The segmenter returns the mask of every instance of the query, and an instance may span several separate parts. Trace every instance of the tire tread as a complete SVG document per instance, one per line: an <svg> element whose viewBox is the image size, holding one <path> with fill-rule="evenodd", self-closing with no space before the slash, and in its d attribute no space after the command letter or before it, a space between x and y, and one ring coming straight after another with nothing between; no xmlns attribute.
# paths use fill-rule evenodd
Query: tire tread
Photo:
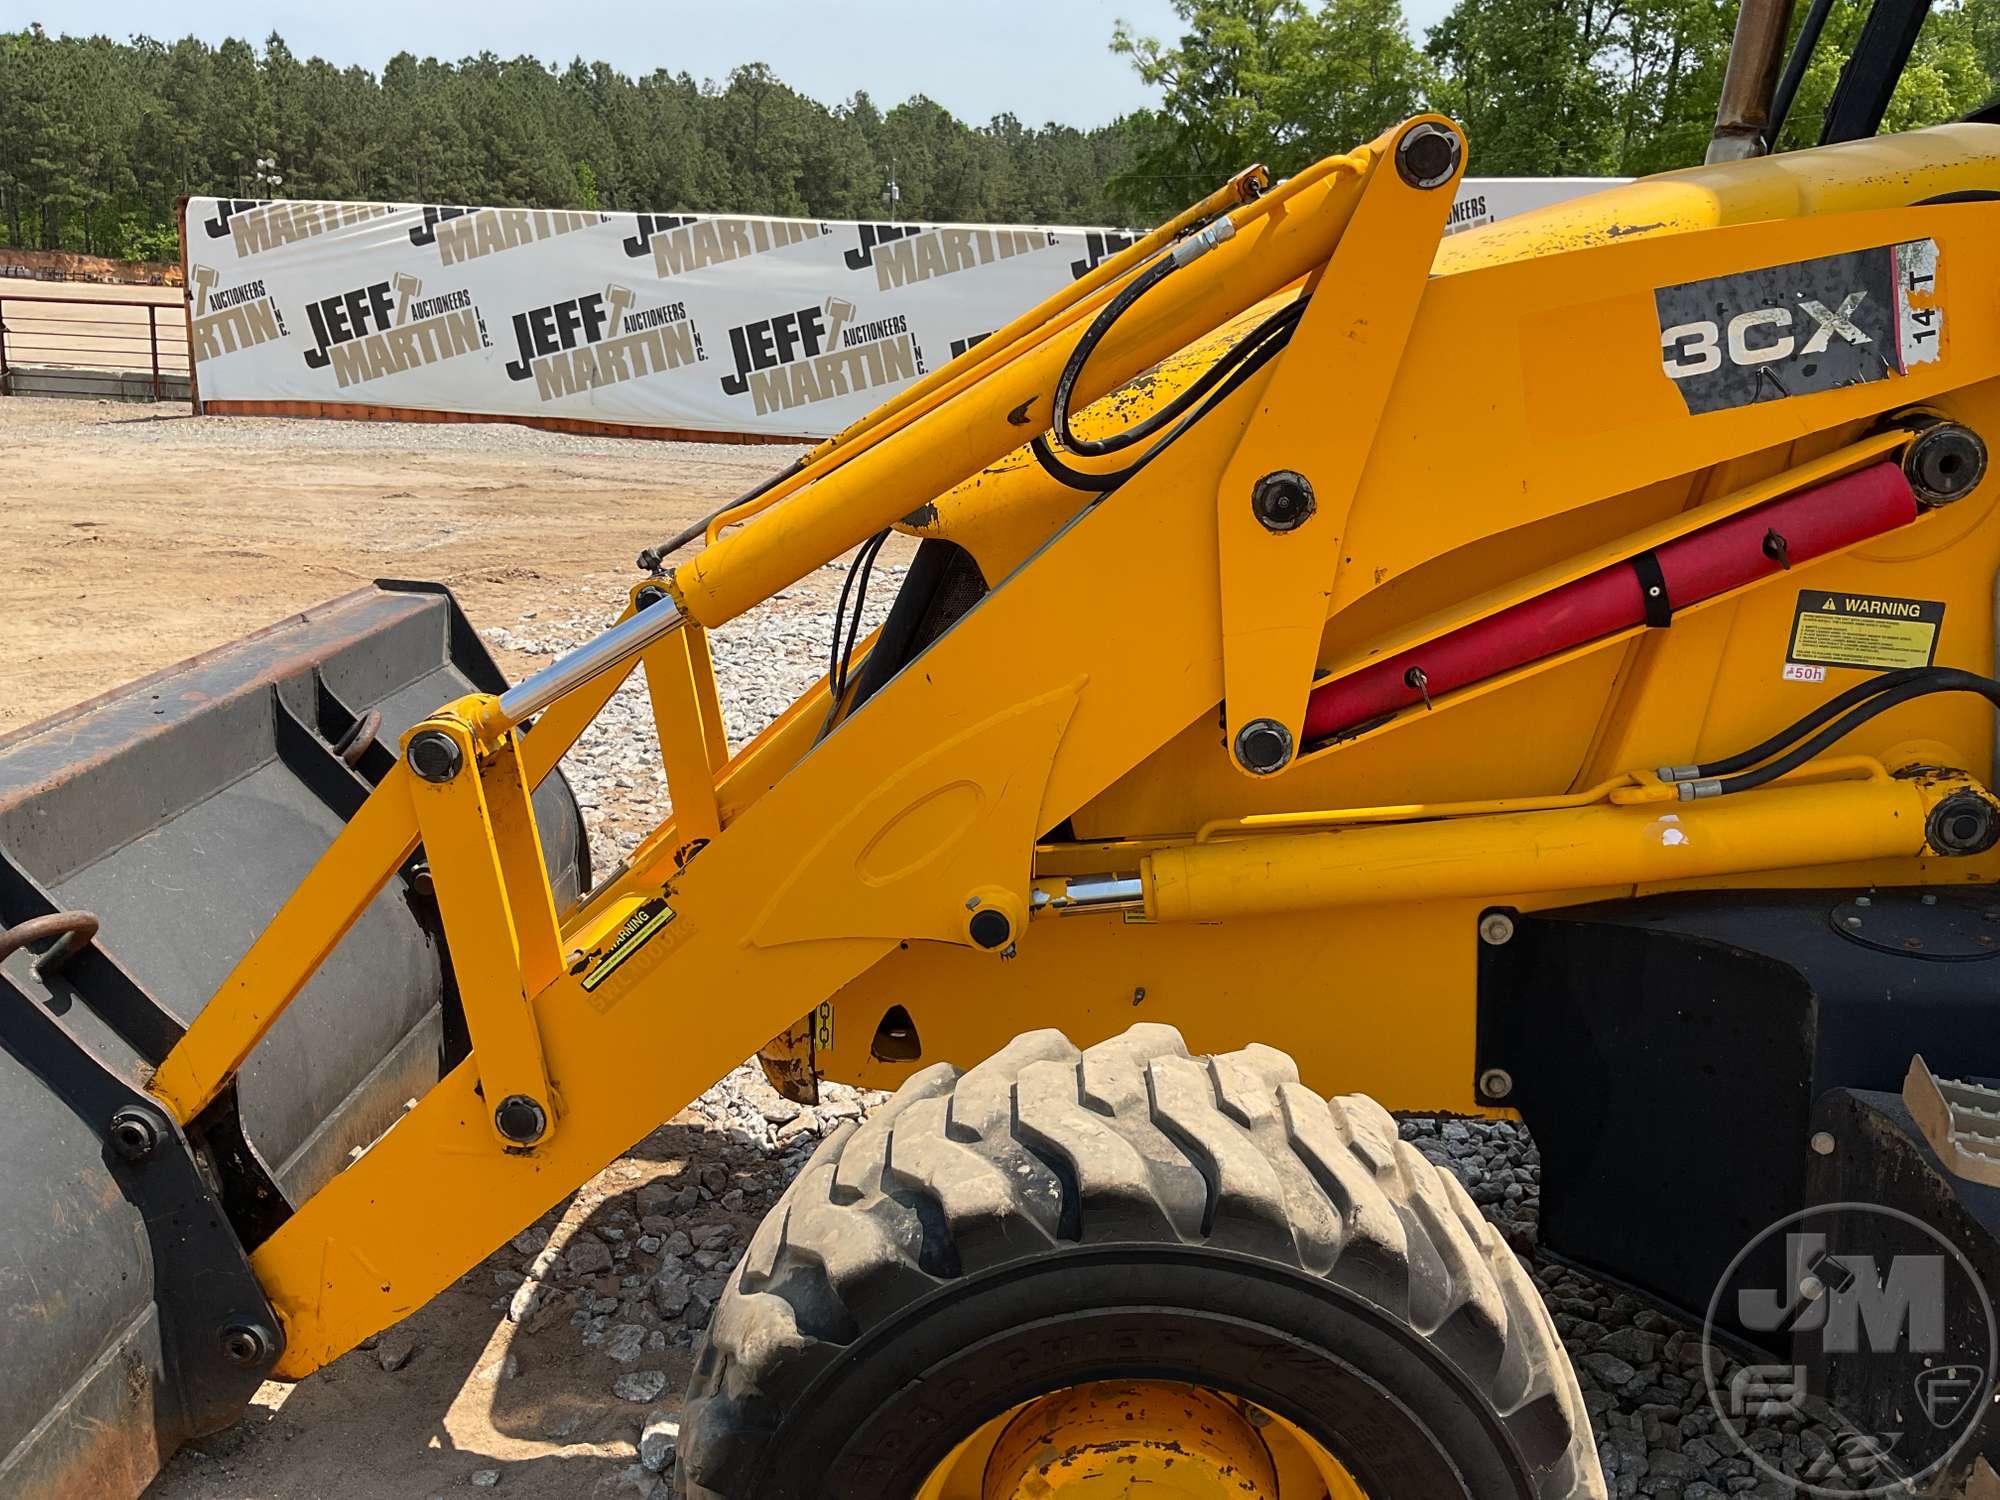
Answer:
<svg viewBox="0 0 2000 1500"><path fill-rule="evenodd" d="M1534 1283L1455 1178L1400 1140L1394 1119L1364 1095L1324 1098L1301 1084L1290 1057L1263 1045L1196 1059L1174 1028L1147 1023L1082 1051L1055 1030L1030 1031L964 1074L942 1064L921 1071L859 1127L829 1136L758 1230L719 1303L685 1402L677 1491L688 1500L752 1500L754 1476L788 1403L864 1331L956 1278L1071 1243L1142 1241L1209 1245L1276 1261L1362 1296L1427 1339L1479 1390L1534 1472L1537 1500L1593 1500L1606 1494L1579 1386Z"/></svg>

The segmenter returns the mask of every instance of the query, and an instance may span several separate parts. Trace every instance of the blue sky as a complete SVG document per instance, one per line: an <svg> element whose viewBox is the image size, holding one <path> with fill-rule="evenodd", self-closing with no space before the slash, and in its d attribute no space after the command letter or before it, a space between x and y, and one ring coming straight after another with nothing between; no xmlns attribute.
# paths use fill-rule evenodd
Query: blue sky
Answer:
<svg viewBox="0 0 2000 1500"><path fill-rule="evenodd" d="M1107 50L1114 23L1122 18L1143 34L1175 36L1178 24L1168 0L695 0L560 0L430 0L174 0L0 0L0 29L17 29L37 19L51 32L199 36L212 42L233 34L259 41L275 28L296 52L376 69L399 50L453 57L485 50L561 62L579 54L636 74L662 67L717 79L742 62L763 61L801 91L831 103L863 88L884 106L923 92L975 124L1008 109L1030 123L1054 120L1087 128L1150 102L1128 62ZM1443 15L1448 0L1404 0L1415 29Z"/></svg>

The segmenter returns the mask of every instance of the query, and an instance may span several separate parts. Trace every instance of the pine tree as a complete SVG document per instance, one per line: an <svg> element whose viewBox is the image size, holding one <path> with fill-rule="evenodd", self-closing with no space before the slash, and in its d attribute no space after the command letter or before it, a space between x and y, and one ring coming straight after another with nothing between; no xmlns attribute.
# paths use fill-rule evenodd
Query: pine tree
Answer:
<svg viewBox="0 0 2000 1500"><path fill-rule="evenodd" d="M1117 30L1111 43L1159 93L1158 104L1091 131L1002 115L972 126L920 93L886 109L863 92L831 106L802 95L760 63L711 83L665 69L631 78L605 62L577 59L554 70L532 57L388 58L379 73L296 56L276 32L261 42L55 36L38 25L0 35L0 242L163 259L175 248L174 204L181 195L272 196L636 211L769 213L813 217L1095 225L1156 222L1253 160L1282 174L1360 142L1426 105L1455 115L1469 128L1475 173L1640 174L1695 163L1704 153L1738 0L1461 0L1416 48L1397 0L1174 0L1183 33L1170 43ZM2000 0L1938 0L1885 122L1893 130L1955 117L1992 97L2000 67ZM1785 131L1784 145L1809 144L1861 22L1864 0L1837 0Z"/></svg>

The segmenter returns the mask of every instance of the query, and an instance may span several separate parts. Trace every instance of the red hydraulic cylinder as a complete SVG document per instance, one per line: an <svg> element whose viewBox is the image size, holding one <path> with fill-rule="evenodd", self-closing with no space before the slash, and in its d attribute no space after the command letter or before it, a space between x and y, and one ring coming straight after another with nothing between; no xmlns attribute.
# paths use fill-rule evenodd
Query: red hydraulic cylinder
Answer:
<svg viewBox="0 0 2000 1500"><path fill-rule="evenodd" d="M1306 743L1356 731L1398 710L1647 621L1664 624L1672 612L1906 524L1919 514L1914 493L1897 463L1883 462L1732 517L1663 544L1637 559L1623 561L1312 689L1303 728Z"/></svg>

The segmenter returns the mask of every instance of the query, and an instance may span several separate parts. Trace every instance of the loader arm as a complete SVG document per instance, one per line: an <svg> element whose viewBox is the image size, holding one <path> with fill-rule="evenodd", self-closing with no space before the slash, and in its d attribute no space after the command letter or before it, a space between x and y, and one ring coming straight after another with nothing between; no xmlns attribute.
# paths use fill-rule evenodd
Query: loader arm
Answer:
<svg viewBox="0 0 2000 1500"><path fill-rule="evenodd" d="M982 988L1077 931L1138 919L1171 945L1175 928L1393 899L1435 912L1857 860L1949 861L1990 880L1992 838L1939 834L1952 815L1991 829L1984 743L1813 759L1760 787L1714 789L1632 763L1592 791L1432 806L1326 806L1314 786L1338 759L1526 685L1658 627L1650 617L1456 681L1365 724L1309 728L1319 692L1382 658L1448 637L1779 503L1887 505L1819 547L1833 557L1887 530L1935 531L1955 512L1915 502L1904 469L1960 393L2000 374L1999 287L2000 217L1986 205L1867 211L1670 236L1614 235L1441 276L1430 272L1465 151L1456 126L1426 116L1245 203L1235 190L1185 236L1135 251L854 436L819 450L751 520L634 596L611 631L510 692L461 697L403 735L399 761L157 1069L150 1091L179 1125L196 1120L411 850L425 849L472 1036L472 1052L367 1151L251 1247L250 1262L282 1325L270 1333L273 1374L296 1379L409 1313L764 1041L898 952L963 967ZM1161 456L1105 489L1082 489L1047 538L906 668L828 720L826 685L730 760L704 634L997 463L1049 424L1059 383L1080 408L1268 300L1287 320L1179 429ZM1696 412L1661 371L1655 290L1754 268L1860 255L1922 239L1950 269L1955 342L1944 360L1786 400ZM619 680L646 671L676 816L569 911L552 899L527 796ZM1754 458L1757 475L1694 506L1520 563L1494 586L1339 643L1339 616L1375 591L1350 560L1396 526L1415 564L1488 534L1543 535L1624 497ZM1120 838L1068 845L1050 835L1196 726L1275 823L1129 826ZM1456 1053L1432 1068L1384 1062L1392 1095L1425 1093L1470 1062ZM1682 607L1716 610L1778 570L1775 561ZM1470 330L1490 331L1495 357L1457 359ZM1468 504L1466 452L1479 452L1478 506Z"/></svg>

